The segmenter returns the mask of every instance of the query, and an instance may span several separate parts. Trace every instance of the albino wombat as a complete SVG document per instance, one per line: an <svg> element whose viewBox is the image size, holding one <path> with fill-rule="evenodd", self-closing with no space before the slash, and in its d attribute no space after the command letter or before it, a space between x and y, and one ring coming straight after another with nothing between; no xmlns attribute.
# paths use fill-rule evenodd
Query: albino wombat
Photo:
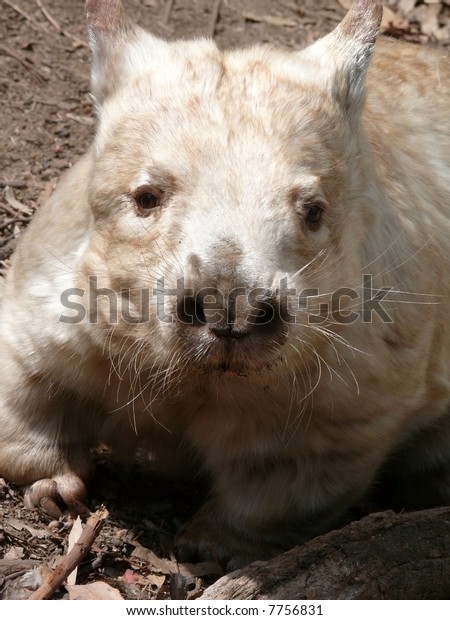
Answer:
<svg viewBox="0 0 450 620"><path fill-rule="evenodd" d="M211 479L211 497L178 537L179 557L216 557L230 568L273 555L331 526L375 485L385 480L398 506L422 506L450 501L450 281L450 61L445 53L381 39L373 50L383 8L374 0L356 0L346 18L334 31L300 53L263 46L221 53L211 40L166 43L129 21L119 0L87 0L87 18L93 56L92 85L98 116L98 130L92 149L65 176L20 241L4 290L0 313L0 475L26 488L27 504L51 506L84 502L93 445L108 444L120 457L143 452L165 471L174 473L198 462Z"/></svg>

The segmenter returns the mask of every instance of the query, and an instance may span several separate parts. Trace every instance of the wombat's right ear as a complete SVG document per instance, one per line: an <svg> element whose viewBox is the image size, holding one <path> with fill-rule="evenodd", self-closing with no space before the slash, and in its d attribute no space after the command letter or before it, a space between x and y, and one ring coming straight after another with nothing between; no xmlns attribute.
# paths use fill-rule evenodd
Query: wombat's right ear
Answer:
<svg viewBox="0 0 450 620"><path fill-rule="evenodd" d="M133 44L139 44L140 40L144 41L148 45L152 40L159 41L159 39L144 31L131 20L126 13L120 0L86 0L86 13L89 42L92 53L91 84L91 91L97 103L101 104L105 99L117 90L130 78L133 68L132 50ZM136 57L133 63L136 64Z"/></svg>
<svg viewBox="0 0 450 620"><path fill-rule="evenodd" d="M341 23L329 34L319 40L301 53L304 58L308 58L314 62L317 79L322 79L338 101L349 114L353 118L357 117L361 109L364 98L364 88L365 77L376 38L379 32L383 9L379 0L354 0L351 8Z"/></svg>

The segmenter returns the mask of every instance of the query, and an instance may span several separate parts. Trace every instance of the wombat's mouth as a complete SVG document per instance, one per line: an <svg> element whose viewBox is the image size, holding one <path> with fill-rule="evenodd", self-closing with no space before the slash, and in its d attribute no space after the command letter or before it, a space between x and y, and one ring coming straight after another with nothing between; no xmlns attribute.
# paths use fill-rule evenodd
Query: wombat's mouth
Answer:
<svg viewBox="0 0 450 620"><path fill-rule="evenodd" d="M225 334L217 336L213 333L203 333L201 338L197 338L200 334L184 333L184 340L193 353L189 360L189 364L192 370L197 370L203 373L209 373L226 375L231 374L243 376L248 376L262 371L266 372L281 364L283 359L283 346L288 336L287 329L278 331L270 336L266 337L254 330L244 333L238 333L230 329Z"/></svg>
<svg viewBox="0 0 450 620"><path fill-rule="evenodd" d="M185 353L186 366L190 372L248 375L267 370L280 363L281 352L288 337L289 325L284 319L276 296L267 294L263 299L250 303L249 299L243 295L233 301L230 296L220 309L211 310L207 305L208 297L198 295L194 298L184 297L174 310L172 326Z"/></svg>

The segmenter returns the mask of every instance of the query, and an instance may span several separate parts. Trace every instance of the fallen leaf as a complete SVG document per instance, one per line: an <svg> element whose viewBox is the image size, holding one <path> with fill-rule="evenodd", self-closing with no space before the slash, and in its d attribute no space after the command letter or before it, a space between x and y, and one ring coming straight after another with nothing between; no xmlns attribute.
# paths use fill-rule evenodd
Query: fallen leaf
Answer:
<svg viewBox="0 0 450 620"><path fill-rule="evenodd" d="M159 591L164 585L166 581L166 576L162 575L157 575L151 574L146 577L147 584L151 587L152 592L159 592Z"/></svg>
<svg viewBox="0 0 450 620"><path fill-rule="evenodd" d="M24 554L24 549L21 547L16 546L12 546L4 555L4 559L9 560L18 560L22 558Z"/></svg>
<svg viewBox="0 0 450 620"><path fill-rule="evenodd" d="M388 30L392 27L399 29L406 29L408 26L408 21L401 17L387 6L383 6L383 13L381 27L382 31Z"/></svg>
<svg viewBox="0 0 450 620"><path fill-rule="evenodd" d="M76 115L71 113L67 113L66 116L68 119L73 120L81 124L89 126L96 124L93 118L89 116Z"/></svg>
<svg viewBox="0 0 450 620"><path fill-rule="evenodd" d="M439 32L439 23L438 18L441 8L440 4L431 4L429 5L422 5L418 7L413 11L412 16L420 25L422 33L428 36L435 35L438 30Z"/></svg>
<svg viewBox="0 0 450 620"><path fill-rule="evenodd" d="M215 575L222 575L224 570L214 561L194 563L180 563L170 560L160 558L151 550L141 546L136 546L131 555L131 556L144 561L148 564L151 571L169 575L179 573L186 577L197 577Z"/></svg>
<svg viewBox="0 0 450 620"><path fill-rule="evenodd" d="M18 531L26 530L34 537L40 539L44 539L49 537L50 533L45 529L38 529L33 527L18 519L8 519L8 525L9 525Z"/></svg>
<svg viewBox="0 0 450 620"><path fill-rule="evenodd" d="M69 594L69 600L124 600L119 591L105 582L99 581L84 585L66 585L65 587Z"/></svg>
<svg viewBox="0 0 450 620"><path fill-rule="evenodd" d="M292 19L269 15L259 15L255 13L251 12L243 12L242 15L246 20L256 22L258 23L263 22L271 25L280 26L284 26L293 27L298 25L297 21Z"/></svg>
<svg viewBox="0 0 450 620"><path fill-rule="evenodd" d="M68 537L68 547L67 554L71 551L75 544L79 539L83 531L82 524L80 517L78 516L74 522ZM76 568L68 576L66 582L69 585L75 585L77 576L78 567L74 567Z"/></svg>
<svg viewBox="0 0 450 620"><path fill-rule="evenodd" d="M398 9L402 14L406 16L408 14L413 10L416 4L416 0L399 0L398 5Z"/></svg>
<svg viewBox="0 0 450 620"><path fill-rule="evenodd" d="M41 564L36 561L28 560L16 561L0 560L0 574L5 583L1 593L1 600L21 600L28 599L31 594L40 586L51 571L47 566ZM4 579L6 575L8 579Z"/></svg>
<svg viewBox="0 0 450 620"><path fill-rule="evenodd" d="M10 186L6 186L4 190L4 194L5 198L9 205L15 209L20 211L28 215L32 215L32 210L27 206L22 203L15 198L13 190Z"/></svg>
<svg viewBox="0 0 450 620"><path fill-rule="evenodd" d="M338 0L338 2L345 10L349 10L351 7L353 3L353 0Z"/></svg>

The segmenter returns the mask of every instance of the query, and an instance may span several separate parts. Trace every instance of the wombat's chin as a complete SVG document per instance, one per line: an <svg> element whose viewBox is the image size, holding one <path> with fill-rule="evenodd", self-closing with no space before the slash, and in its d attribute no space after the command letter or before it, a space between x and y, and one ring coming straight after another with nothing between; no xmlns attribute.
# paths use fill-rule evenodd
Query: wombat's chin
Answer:
<svg viewBox="0 0 450 620"><path fill-rule="evenodd" d="M190 372L210 373L226 375L230 374L247 376L269 370L282 364L284 346L287 339L287 330L278 330L269 336L251 332L244 335L234 335L216 336L204 333L202 338L192 333L185 335L184 344L188 352L187 358Z"/></svg>
<svg viewBox="0 0 450 620"><path fill-rule="evenodd" d="M208 375L219 377L249 377L269 373L277 367L282 365L283 361L281 355L276 358L262 362L256 359L246 360L232 359L214 360L208 361L198 366L197 370L201 372L203 376Z"/></svg>

